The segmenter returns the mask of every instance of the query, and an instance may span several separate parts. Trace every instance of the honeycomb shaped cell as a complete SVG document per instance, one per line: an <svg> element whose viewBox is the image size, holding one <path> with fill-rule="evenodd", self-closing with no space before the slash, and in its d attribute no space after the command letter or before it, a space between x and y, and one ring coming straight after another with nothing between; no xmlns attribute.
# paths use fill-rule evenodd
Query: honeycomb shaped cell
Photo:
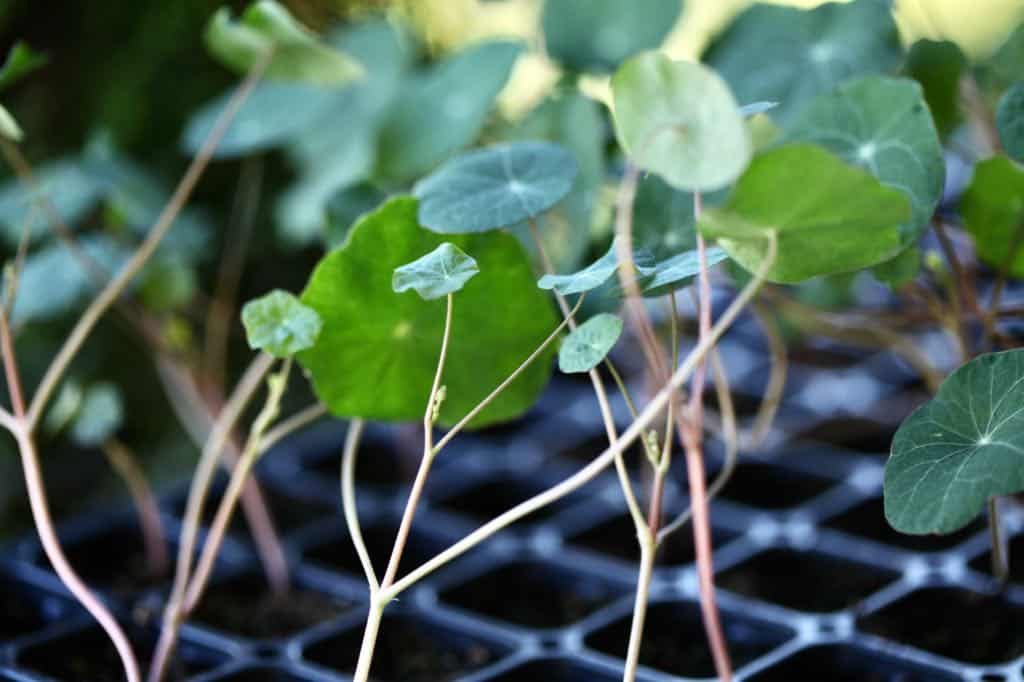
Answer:
<svg viewBox="0 0 1024 682"><path fill-rule="evenodd" d="M18 667L30 670L56 680L99 682L124 682L124 672L121 661L113 645L103 630L98 626L91 626L67 632L54 637L36 642L17 653L15 662ZM172 682L179 682L210 669L219 664L224 658L222 654L190 641L184 636L177 647L175 659L169 665L166 679ZM151 661L154 641L151 634L134 631L128 633L134 651L140 661Z"/></svg>
<svg viewBox="0 0 1024 682"><path fill-rule="evenodd" d="M467 582L444 591L440 597L445 603L521 626L535 628L555 628L565 626L580 620L617 597L621 592L604 579L592 574L568 570L539 560L523 560L502 565Z"/></svg>
<svg viewBox="0 0 1024 682"><path fill-rule="evenodd" d="M1024 535L1017 535L1009 539L1007 555L1010 557L1010 581L1017 583L1024 583L1024 566L1021 565L1021 561L1014 559L1024 556ZM992 574L992 560L991 551L987 551L970 562L971 568L983 573Z"/></svg>
<svg viewBox="0 0 1024 682"><path fill-rule="evenodd" d="M518 666L490 679L489 682L617 682L621 677L596 671L579 663L570 660L553 658L549 659L534 660Z"/></svg>
<svg viewBox="0 0 1024 682"><path fill-rule="evenodd" d="M850 645L836 644L815 646L803 649L750 678L750 682L794 682L800 680L827 680L831 682L953 682L962 678L947 672L904 661L881 653Z"/></svg>
<svg viewBox="0 0 1024 682"><path fill-rule="evenodd" d="M257 640L273 640L293 636L320 623L330 620L348 611L355 604L338 596L309 589L300 584L293 584L290 590L281 596L269 592L265 577L256 573L245 573L238 576L212 584L207 590L192 617L192 622L229 634Z"/></svg>
<svg viewBox="0 0 1024 682"><path fill-rule="evenodd" d="M854 535L915 552L937 552L950 549L962 543L983 528L983 524L980 520L957 532L945 535L911 535L900 533L894 530L885 518L882 498L878 497L866 500L825 522L826 526Z"/></svg>
<svg viewBox="0 0 1024 682"><path fill-rule="evenodd" d="M721 497L753 507L774 510L780 510L794 507L806 502L830 489L835 483L825 478L792 472L775 465L757 462L747 462L738 466L720 493Z"/></svg>
<svg viewBox="0 0 1024 682"><path fill-rule="evenodd" d="M639 561L639 547L636 537L636 531L632 519L623 513L616 515L570 538L569 542L573 545L630 562ZM692 533L684 531L668 537L658 551L658 566L680 566L692 563L695 559L695 554ZM725 544L736 537L735 533L721 529L713 528L712 537L715 548Z"/></svg>
<svg viewBox="0 0 1024 682"><path fill-rule="evenodd" d="M770 549L754 556L716 577L717 586L742 595L781 605L794 610L810 612L832 612L851 607L897 578L897 574L886 569L828 556L812 551L801 551L790 549Z"/></svg>
<svg viewBox="0 0 1024 682"><path fill-rule="evenodd" d="M61 612L65 606L62 600L42 592L35 588L6 575L0 574L0 641L13 639L33 633L43 628Z"/></svg>
<svg viewBox="0 0 1024 682"><path fill-rule="evenodd" d="M504 647L469 633L461 632L411 614L389 613L383 619L376 646L371 676L375 682L447 682L492 663L507 652ZM303 658L320 666L346 673L355 671L363 632L361 624L338 633L322 637L306 647Z"/></svg>
<svg viewBox="0 0 1024 682"><path fill-rule="evenodd" d="M490 520L551 487L549 482L524 478L503 477L497 480L490 480L471 487L453 496L445 498L438 503L441 508L461 515L482 523ZM580 502L584 497L578 495L569 495L555 503L548 505L526 517L522 523L536 523L552 517L574 503Z"/></svg>
<svg viewBox="0 0 1024 682"><path fill-rule="evenodd" d="M268 485L264 485L259 489L276 527L279 531L288 532L322 518L333 517L336 513L336 506L324 501L298 497ZM218 510L224 486L219 486L204 505L203 516L204 525L211 524ZM248 537L248 524L242 508L238 507L232 517L230 529L241 537ZM172 511L179 519L183 517L185 511L186 499L184 495L174 502Z"/></svg>
<svg viewBox="0 0 1024 682"><path fill-rule="evenodd" d="M699 678L715 676L715 667L707 642L699 605L690 601L656 602L649 607L640 656L641 664L652 669L678 676ZM722 626L734 664L739 667L774 649L792 637L794 633L786 628L737 614L722 612ZM629 639L632 617L631 613L595 631L586 638L586 645L595 650L624 659Z"/></svg>
<svg viewBox="0 0 1024 682"><path fill-rule="evenodd" d="M795 435L792 440L801 441L810 441L831 445L841 449L882 457L887 457L890 451L893 436L895 432L895 426L891 427L869 419L854 417L840 417L821 421L814 426Z"/></svg>
<svg viewBox="0 0 1024 682"><path fill-rule="evenodd" d="M1024 654L1024 608L995 595L988 595L957 587L930 587L914 591L859 621L860 629L878 636L920 648L945 657L969 663L984 664L1004 663Z"/></svg>
<svg viewBox="0 0 1024 682"><path fill-rule="evenodd" d="M303 552L305 559L323 568L350 574L361 580L364 574L363 569L350 537L345 529L340 528L319 539ZM390 557L397 532L397 522L379 520L362 526L363 538L377 574L383 575ZM421 565L444 549L418 529L415 521L405 546L398 572L400 576Z"/></svg>
<svg viewBox="0 0 1024 682"><path fill-rule="evenodd" d="M245 668L213 678L210 682L315 682L314 678L282 668L271 666L255 666Z"/></svg>

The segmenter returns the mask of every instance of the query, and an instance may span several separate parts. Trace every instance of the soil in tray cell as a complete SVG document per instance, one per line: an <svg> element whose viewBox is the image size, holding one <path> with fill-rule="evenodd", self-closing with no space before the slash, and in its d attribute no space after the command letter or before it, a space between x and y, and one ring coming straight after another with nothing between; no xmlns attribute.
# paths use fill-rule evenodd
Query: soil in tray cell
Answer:
<svg viewBox="0 0 1024 682"><path fill-rule="evenodd" d="M125 523L112 526L101 532L64 545L68 560L79 575L88 585L105 589L122 596L160 585L168 576L154 572L148 563L141 531L135 524ZM173 551L168 547L169 555L173 561ZM44 556L40 562L47 562Z"/></svg>
<svg viewBox="0 0 1024 682"><path fill-rule="evenodd" d="M750 682L791 682L827 680L831 682L951 682L960 679L942 671L925 668L885 657L878 652L842 645L824 645L804 649L768 669L750 678Z"/></svg>

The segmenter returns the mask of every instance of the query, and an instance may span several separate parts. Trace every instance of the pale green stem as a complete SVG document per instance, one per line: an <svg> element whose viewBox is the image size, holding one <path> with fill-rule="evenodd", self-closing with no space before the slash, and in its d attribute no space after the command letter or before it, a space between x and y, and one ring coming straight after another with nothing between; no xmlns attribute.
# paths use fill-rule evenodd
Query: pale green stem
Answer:
<svg viewBox="0 0 1024 682"><path fill-rule="evenodd" d="M355 473L358 450L365 424L364 420L356 418L350 421L343 449L341 477L341 489L343 509L346 525L372 594L378 592L379 584L361 529L356 498Z"/></svg>

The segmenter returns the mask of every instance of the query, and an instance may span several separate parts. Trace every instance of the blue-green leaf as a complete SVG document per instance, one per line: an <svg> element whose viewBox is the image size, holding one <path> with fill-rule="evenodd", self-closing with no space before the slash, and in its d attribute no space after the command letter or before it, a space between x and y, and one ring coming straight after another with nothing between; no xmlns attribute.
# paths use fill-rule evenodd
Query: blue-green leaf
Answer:
<svg viewBox="0 0 1024 682"><path fill-rule="evenodd" d="M449 242L445 242L429 253L416 260L395 269L392 281L393 291L400 293L413 288L425 300L431 300L442 297L459 290L473 277L479 273L479 267L474 259Z"/></svg>
<svg viewBox="0 0 1024 682"><path fill-rule="evenodd" d="M618 340L623 330L623 322L621 318L609 313L601 313L586 321L566 337L559 350L559 369L565 373L575 373L588 372L602 362Z"/></svg>
<svg viewBox="0 0 1024 682"><path fill-rule="evenodd" d="M314 347L322 327L322 322L317 312L304 304L295 296L282 290L275 290L243 306L242 317L249 345L253 350L263 350L279 358L289 357L299 352Z"/></svg>

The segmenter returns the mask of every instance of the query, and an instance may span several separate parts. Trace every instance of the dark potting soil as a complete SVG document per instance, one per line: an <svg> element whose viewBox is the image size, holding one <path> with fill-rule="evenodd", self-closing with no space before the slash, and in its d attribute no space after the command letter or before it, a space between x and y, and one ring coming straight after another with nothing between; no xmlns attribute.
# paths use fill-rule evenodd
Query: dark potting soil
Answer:
<svg viewBox="0 0 1024 682"><path fill-rule="evenodd" d="M602 433L593 436L572 447L564 449L558 452L559 456L584 464L589 463L603 452L608 446L608 440L606 434ZM647 463L646 456L641 446L635 445L625 450L624 459L627 467L634 470L640 467L641 463Z"/></svg>
<svg viewBox="0 0 1024 682"><path fill-rule="evenodd" d="M439 502L439 506L447 510L484 522L491 520L524 501L549 488L541 481L525 481L505 479L485 482ZM577 495L570 495L557 503L548 505L526 517L524 523L538 522L559 513L574 501L581 498Z"/></svg>
<svg viewBox="0 0 1024 682"><path fill-rule="evenodd" d="M714 661L708 648L698 604L690 602L663 602L652 604L649 609L640 656L640 664L663 672L686 677L709 677L715 674ZM790 638L793 633L783 628L723 613L723 629L734 665L739 667L769 651ZM596 631L586 639L587 645L610 655L625 658L630 634L632 613Z"/></svg>
<svg viewBox="0 0 1024 682"><path fill-rule="evenodd" d="M630 562L639 561L639 547L636 537L636 531L632 519L622 513L617 515L569 539L570 544L578 546ZM680 566L692 563L695 559L695 551L689 525L687 528L665 540L660 547L657 559L658 566ZM737 534L724 530L712 528L712 538L715 548L735 538Z"/></svg>
<svg viewBox="0 0 1024 682"><path fill-rule="evenodd" d="M124 682L124 672L120 658L104 632L97 625L84 630L68 633L57 638L28 647L17 658L18 665L56 679L71 682ZM179 682L213 667L219 661L213 653L196 651L188 645L183 645L179 648L178 657L169 665L166 679L170 682ZM133 649L140 662L148 662L152 657L153 641L132 637Z"/></svg>
<svg viewBox="0 0 1024 682"><path fill-rule="evenodd" d="M793 507L809 500L826 491L833 486L833 482L827 479L808 475L792 473L770 464L753 462L739 464L720 494L723 498L753 506L773 510Z"/></svg>
<svg viewBox="0 0 1024 682"><path fill-rule="evenodd" d="M442 593L442 601L471 611L526 627L551 628L568 625L585 617L617 596L610 585L595 577L568 572L561 573L556 567L537 561L518 561L500 567Z"/></svg>
<svg viewBox="0 0 1024 682"><path fill-rule="evenodd" d="M530 662L517 667L491 679L491 682L618 682L620 677L595 672L567 661L556 659L549 659Z"/></svg>
<svg viewBox="0 0 1024 682"><path fill-rule="evenodd" d="M1024 583L1024 567L1021 560L1014 558L1024 557L1024 535L1018 535L1011 538L1007 545L1008 550L1007 554L1010 558L1010 573L1009 578L1011 582L1020 583ZM969 562L972 569L990 575L992 574L992 559L991 550Z"/></svg>
<svg viewBox="0 0 1024 682"><path fill-rule="evenodd" d="M445 682L489 664L498 658L501 652L486 643L404 615L386 615L383 619L375 651L371 677L374 682ZM305 657L317 664L343 672L351 672L355 669L363 633L362 627L356 627L317 642L305 650Z"/></svg>
<svg viewBox="0 0 1024 682"><path fill-rule="evenodd" d="M304 553L306 559L323 567L348 573L360 578L364 575L362 566L350 537L346 532L331 536L324 541L313 546ZM377 574L381 575L385 572L393 547L397 531L397 524L387 523L375 523L362 528L363 538ZM410 570L420 566L440 551L444 547L437 547L418 532L414 522L407 541L397 575L403 576Z"/></svg>
<svg viewBox="0 0 1024 682"><path fill-rule="evenodd" d="M937 552L950 549L960 544L984 528L984 522L979 520L954 533L943 535L909 535L900 533L894 530L885 518L882 498L874 498L862 502L843 513L825 522L826 526L883 543L917 552Z"/></svg>
<svg viewBox="0 0 1024 682"><path fill-rule="evenodd" d="M47 621L42 605L38 600L38 596L34 599L27 594L25 586L3 579L0 583L0 640L10 639L29 634L44 627Z"/></svg>
<svg viewBox="0 0 1024 682"><path fill-rule="evenodd" d="M105 589L122 596L133 594L160 585L166 575L154 573L148 562L141 533L137 525L124 523L112 526L97 534L89 535L64 546L69 561L79 575L88 585ZM41 555L41 561L48 563L47 559ZM173 560L173 551L169 548L169 554Z"/></svg>
<svg viewBox="0 0 1024 682"><path fill-rule="evenodd" d="M271 595L262 576L246 574L242 577L210 585L194 614L193 621L221 631L254 639L272 639L290 636L317 624L338 616L355 605L337 596L307 590L295 584L285 595Z"/></svg>
<svg viewBox="0 0 1024 682"><path fill-rule="evenodd" d="M307 501L284 493L270 486L264 485L260 489L277 531L286 532L294 529L317 518L328 515L334 511L331 507L320 502ZM203 521L209 527L217 513L223 491L222 487L212 493L203 508ZM241 537L248 537L248 523L240 503L236 507L231 520L230 529ZM183 518L187 499L183 497L175 502L173 510L178 518Z"/></svg>
<svg viewBox="0 0 1024 682"><path fill-rule="evenodd" d="M406 486L414 477L419 463L419 453L402 453L396 448L380 442L370 442L360 448L356 468L356 479L358 483L384 487ZM340 477L341 449L326 451L310 460L311 467L316 473L335 481Z"/></svg>
<svg viewBox="0 0 1024 682"><path fill-rule="evenodd" d="M921 648L952 659L970 663L991 664L1009 661L1024 653L1024 608L1010 603L996 595L987 595L961 588L947 587L933 587L915 591L861 620L859 624L861 629L875 635Z"/></svg>
<svg viewBox="0 0 1024 682"><path fill-rule="evenodd" d="M864 650L844 645L823 645L804 649L773 666L769 669L750 678L750 682L800 682L804 681L853 682L950 682L959 678L940 671L922 668L882 656L877 652Z"/></svg>
<svg viewBox="0 0 1024 682"><path fill-rule="evenodd" d="M226 676L217 678L218 682L308 682L307 678L299 677L288 672L270 667L261 667L257 668L247 668Z"/></svg>
<svg viewBox="0 0 1024 682"><path fill-rule="evenodd" d="M833 612L852 606L897 578L895 573L879 568L830 557L810 551L803 552L790 549L769 549L716 576L716 585L732 592L774 603L799 611L814 612Z"/></svg>

